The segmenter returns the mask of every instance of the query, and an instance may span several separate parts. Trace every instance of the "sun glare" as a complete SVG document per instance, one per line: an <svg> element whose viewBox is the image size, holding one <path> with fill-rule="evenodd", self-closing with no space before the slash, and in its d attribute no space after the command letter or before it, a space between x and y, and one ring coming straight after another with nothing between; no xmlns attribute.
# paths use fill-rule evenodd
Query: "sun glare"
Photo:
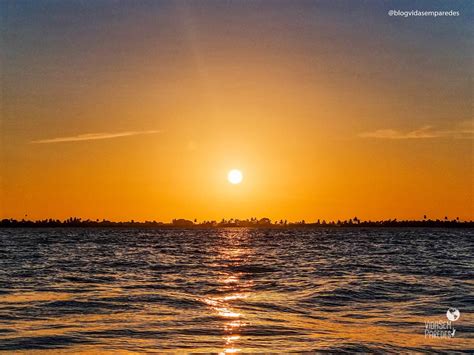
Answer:
<svg viewBox="0 0 474 355"><path fill-rule="evenodd" d="M240 170L234 169L230 171L229 170L228 177L227 175L228 181L232 184L239 184L242 182L243 178L242 172Z"/></svg>

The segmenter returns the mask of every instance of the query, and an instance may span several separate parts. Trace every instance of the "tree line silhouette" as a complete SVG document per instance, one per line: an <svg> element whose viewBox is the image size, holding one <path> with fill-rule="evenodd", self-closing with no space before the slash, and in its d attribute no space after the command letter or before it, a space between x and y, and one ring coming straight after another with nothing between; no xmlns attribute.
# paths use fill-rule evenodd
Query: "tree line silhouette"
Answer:
<svg viewBox="0 0 474 355"><path fill-rule="evenodd" d="M295 222L289 222L286 220L279 220L273 221L268 218L252 218L243 220L230 218L229 220L223 219L220 221L210 220L206 220L199 222L195 219L194 220L180 219L173 219L171 223L166 223L153 220L141 222L132 220L120 222L105 220L94 220L72 217L62 221L57 219L27 220L4 219L0 221L0 228L29 227L113 227L136 228L211 228L234 227L261 228L285 228L322 227L326 228L341 227L441 227L445 228L460 227L474 227L474 221L460 221L459 218L453 219L446 217L442 220L438 219L435 220L429 219L425 215L422 220L401 220L393 219L373 221L369 220L363 221L356 217L346 220L328 221L319 219L314 222L307 222L303 220Z"/></svg>

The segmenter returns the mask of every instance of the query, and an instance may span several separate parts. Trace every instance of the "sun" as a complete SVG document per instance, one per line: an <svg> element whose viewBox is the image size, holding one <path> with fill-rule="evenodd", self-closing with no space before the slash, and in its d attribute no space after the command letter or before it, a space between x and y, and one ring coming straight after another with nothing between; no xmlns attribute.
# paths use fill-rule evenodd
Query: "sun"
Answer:
<svg viewBox="0 0 474 355"><path fill-rule="evenodd" d="M241 183L243 179L243 175L241 171L237 169L233 169L229 171L227 177L228 181L232 184L239 184Z"/></svg>

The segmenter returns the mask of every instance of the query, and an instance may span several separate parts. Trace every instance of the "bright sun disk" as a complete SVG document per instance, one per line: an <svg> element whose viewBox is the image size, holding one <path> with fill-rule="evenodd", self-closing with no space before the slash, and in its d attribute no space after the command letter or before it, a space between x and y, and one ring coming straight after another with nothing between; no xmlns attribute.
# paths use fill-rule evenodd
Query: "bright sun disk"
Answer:
<svg viewBox="0 0 474 355"><path fill-rule="evenodd" d="M241 171L236 169L232 169L231 172L230 170L227 177L229 182L233 184L238 184L242 182L243 178L242 172Z"/></svg>

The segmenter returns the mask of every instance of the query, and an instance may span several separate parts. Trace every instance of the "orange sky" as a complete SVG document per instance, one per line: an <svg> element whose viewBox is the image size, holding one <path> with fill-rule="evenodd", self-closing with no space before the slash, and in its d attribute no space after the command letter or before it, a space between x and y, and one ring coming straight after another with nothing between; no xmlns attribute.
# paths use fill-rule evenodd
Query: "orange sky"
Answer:
<svg viewBox="0 0 474 355"><path fill-rule="evenodd" d="M387 17L388 5L347 2L346 6L305 2L228 2L72 3L3 3L1 11L7 14L2 24L2 117L0 123L0 218L67 218L71 216L117 220L169 220L173 218L208 219L262 217L293 220L406 218L473 218L473 136L471 67L473 27L467 3L460 18L401 19ZM242 169L245 178L241 185L230 185L225 178L231 168Z"/></svg>

